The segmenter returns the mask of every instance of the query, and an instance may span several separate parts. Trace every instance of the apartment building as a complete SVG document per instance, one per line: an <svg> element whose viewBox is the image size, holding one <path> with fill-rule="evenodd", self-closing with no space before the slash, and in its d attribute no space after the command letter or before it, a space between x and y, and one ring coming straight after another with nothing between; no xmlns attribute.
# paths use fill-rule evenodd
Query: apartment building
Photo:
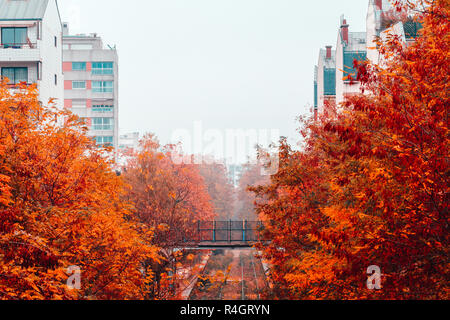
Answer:
<svg viewBox="0 0 450 320"><path fill-rule="evenodd" d="M62 61L62 26L57 0L0 0L0 65L1 77L8 78L12 89L18 83L36 84L39 91L39 99L43 104L47 104L50 98L54 99L57 106L63 108L64 95Z"/></svg>
<svg viewBox="0 0 450 320"><path fill-rule="evenodd" d="M337 42L336 50L332 51L330 46L325 51L320 49L319 58L319 62L314 71L314 107L315 115L322 111L324 101L334 99L338 105L343 102L346 96L358 93L360 93L360 83L356 81L357 75L357 71L354 67L354 60L361 61L368 60L373 63L383 65L383 62L376 44L377 39L386 40L389 35L396 35L407 46L414 42L418 36L422 26L412 18L413 13L398 13L389 0L369 0L366 21L366 32L350 32L350 27L345 18L341 15L340 25ZM333 69L335 70L335 98L332 94L332 82L328 82Z"/></svg>
<svg viewBox="0 0 450 320"><path fill-rule="evenodd" d="M317 113L322 113L326 101L335 102L336 98L336 51L332 50L332 46L326 46L326 48L320 50L319 55L319 60L315 70L315 108L317 111Z"/></svg>
<svg viewBox="0 0 450 320"><path fill-rule="evenodd" d="M84 119L89 129L88 134L100 145L111 145L117 150L119 143L119 137L118 116L119 112L118 95L118 55L115 47L105 47L101 38L96 34L90 34L70 35L68 23L63 23L63 58L64 82L64 102L65 108L69 109L75 114Z"/></svg>
<svg viewBox="0 0 450 320"><path fill-rule="evenodd" d="M376 64L382 63L376 42L377 39L386 40L389 35L396 35L407 46L414 42L418 36L421 25L417 22L407 15L402 19L396 11L389 0L369 0L369 4L366 21L367 37L367 59Z"/></svg>
<svg viewBox="0 0 450 320"><path fill-rule="evenodd" d="M354 67L354 61L365 61L367 57L367 40L366 32L350 32L350 27L343 15L341 18L341 25L338 34L336 49L336 103L339 104L343 102L347 96L354 94L360 93L360 83L356 81L357 75L357 71Z"/></svg>

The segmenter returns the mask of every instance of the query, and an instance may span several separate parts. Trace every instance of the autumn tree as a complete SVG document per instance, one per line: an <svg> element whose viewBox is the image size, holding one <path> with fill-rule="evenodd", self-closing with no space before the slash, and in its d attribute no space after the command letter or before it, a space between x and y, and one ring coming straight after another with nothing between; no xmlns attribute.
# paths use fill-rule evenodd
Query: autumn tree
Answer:
<svg viewBox="0 0 450 320"><path fill-rule="evenodd" d="M196 165L188 164L179 164L173 161L176 151L174 146L161 146L154 135L146 135L140 143L140 148L129 160L123 171L123 175L129 186L125 198L128 202L133 203L133 214L139 221L154 230L154 236L151 242L160 248L160 253L163 259L157 263L150 261L146 265L155 275L155 281L151 289L150 298L163 299L173 298L176 279L178 261L183 258L179 249L183 247L189 242L195 241L197 236L197 225L198 221L210 220L214 219L214 211L203 179L200 174Z"/></svg>
<svg viewBox="0 0 450 320"><path fill-rule="evenodd" d="M88 136L79 119L68 112L55 110L51 101L49 106L42 106L38 100L36 87L21 85L12 91L4 80L0 86L0 299L144 299L147 282L152 281L150 272L145 279L140 271L142 261L158 259L156 249L142 239L153 237L150 230L132 220L128 204L120 198L124 191L122 179L111 169L112 164L108 158L109 150L98 148ZM81 271L81 287L73 290L67 286L68 277L67 270L71 265Z"/></svg>
<svg viewBox="0 0 450 320"><path fill-rule="evenodd" d="M258 211L266 222L266 232L273 242L262 250L273 266L271 274L277 297L299 299L448 299L449 259L448 200L449 136L448 108L449 102L449 1L438 0L433 1L404 2L396 1L398 10L410 10L423 27L416 42L407 46L397 36L389 36L386 42L377 44L384 59L383 66L371 65L367 62L355 64L359 71L357 80L361 82L365 93L351 97L334 112L316 122L309 120L304 123L302 132L305 139L305 147L300 151L294 151L284 140L280 149L280 171L272 177L270 186L253 188L257 195L266 197L268 202L258 206ZM382 290L367 290L367 268L373 265L380 266L382 273Z"/></svg>

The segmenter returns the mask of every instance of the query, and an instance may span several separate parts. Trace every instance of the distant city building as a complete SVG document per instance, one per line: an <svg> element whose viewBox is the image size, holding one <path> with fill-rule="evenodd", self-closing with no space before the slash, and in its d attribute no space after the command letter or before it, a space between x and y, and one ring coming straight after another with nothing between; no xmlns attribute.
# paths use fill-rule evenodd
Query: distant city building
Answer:
<svg viewBox="0 0 450 320"><path fill-rule="evenodd" d="M228 164L227 167L229 178L233 186L237 187L242 176L243 170L243 166L238 164Z"/></svg>
<svg viewBox="0 0 450 320"><path fill-rule="evenodd" d="M58 5L56 0L0 0L0 66L1 76L9 79L12 89L19 83L36 84L39 91L39 99L43 104L47 104L50 98L54 98L58 107L62 108L64 99L63 75L62 66L62 27Z"/></svg>
<svg viewBox="0 0 450 320"><path fill-rule="evenodd" d="M332 50L332 46L327 46L326 49L321 49L319 53L319 59L318 64L315 68L315 108L319 114L322 112L326 101L335 102L336 98L336 52Z"/></svg>
<svg viewBox="0 0 450 320"><path fill-rule="evenodd" d="M121 151L133 150L137 150L139 147L139 140L140 136L139 132L137 132L133 133L121 134L119 137L119 145L118 149Z"/></svg>
<svg viewBox="0 0 450 320"><path fill-rule="evenodd" d="M118 116L119 112L118 93L118 55L116 49L111 47L105 48L101 38L95 34L83 35L70 35L68 25L64 22L63 50L64 90L64 102L65 108L69 109L75 114L84 119L89 129L88 134L100 145L112 145L117 151L119 142Z"/></svg>

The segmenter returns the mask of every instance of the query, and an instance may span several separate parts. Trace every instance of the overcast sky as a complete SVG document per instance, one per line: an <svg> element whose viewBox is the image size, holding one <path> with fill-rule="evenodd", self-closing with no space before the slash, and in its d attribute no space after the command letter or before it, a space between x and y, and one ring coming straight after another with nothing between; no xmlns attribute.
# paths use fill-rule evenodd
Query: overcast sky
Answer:
<svg viewBox="0 0 450 320"><path fill-rule="evenodd" d="M313 69L317 61L319 48L329 44L335 47L340 17L344 13L350 25L350 31L365 31L365 19L369 0L174 0L59 0L62 19L69 22L71 33L98 33L104 40L105 44L117 45L119 55L120 95L120 132L152 132L158 135L163 142L169 142L175 129L193 130L194 121L202 121L204 129L279 129L280 133L294 141L298 140L296 117L308 112L313 100Z"/></svg>

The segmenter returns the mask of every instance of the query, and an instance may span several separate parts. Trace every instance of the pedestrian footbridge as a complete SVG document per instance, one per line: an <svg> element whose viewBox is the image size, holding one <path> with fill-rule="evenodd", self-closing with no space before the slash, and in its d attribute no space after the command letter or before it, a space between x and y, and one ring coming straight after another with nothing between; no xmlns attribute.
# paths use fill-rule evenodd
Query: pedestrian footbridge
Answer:
<svg viewBox="0 0 450 320"><path fill-rule="evenodd" d="M250 248L256 243L265 241L262 237L263 225L261 221L199 221L196 226L196 230L192 238L186 240L187 245L192 247L212 249L229 248Z"/></svg>

